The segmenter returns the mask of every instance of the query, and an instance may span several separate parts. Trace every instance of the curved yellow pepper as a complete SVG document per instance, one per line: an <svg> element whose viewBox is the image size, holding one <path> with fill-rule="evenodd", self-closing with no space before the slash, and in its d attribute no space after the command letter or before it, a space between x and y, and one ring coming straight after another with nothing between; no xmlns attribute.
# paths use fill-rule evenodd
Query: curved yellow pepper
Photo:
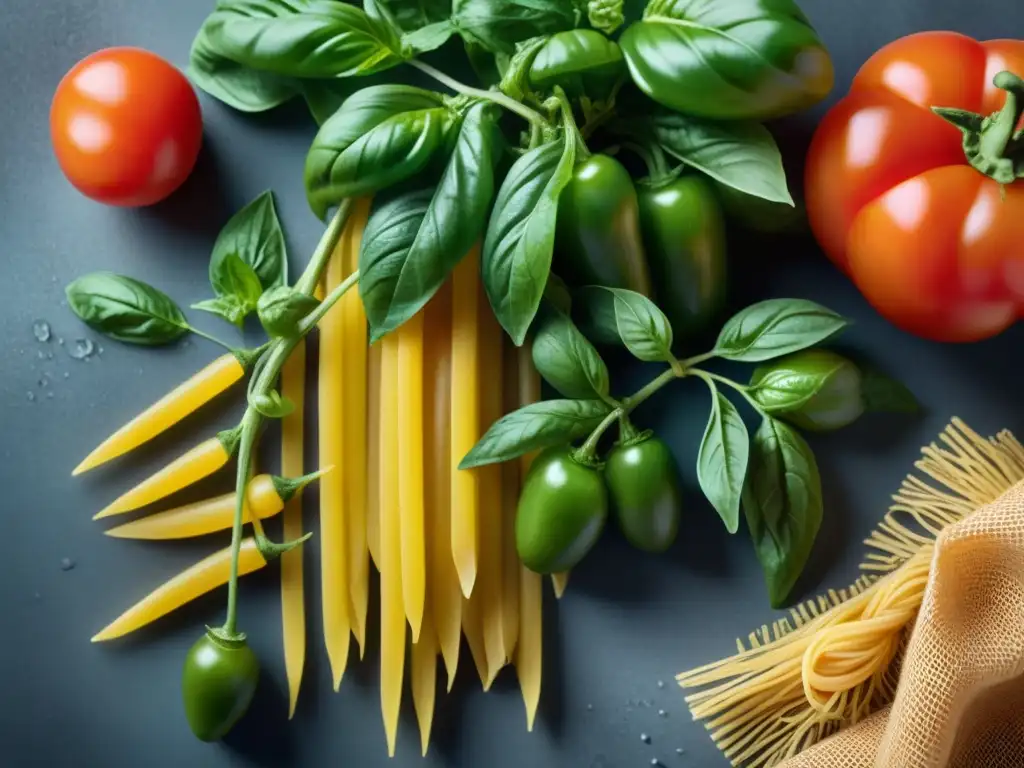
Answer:
<svg viewBox="0 0 1024 768"><path fill-rule="evenodd" d="M214 473L227 463L237 448L238 430L228 430L199 444L121 496L95 515L94 520L134 510L166 497Z"/></svg>
<svg viewBox="0 0 1024 768"><path fill-rule="evenodd" d="M233 524L236 500L235 492L225 494L147 516L111 529L105 532L109 537L155 540L189 538L231 528ZM293 480L262 474L253 478L248 486L243 514L243 523L251 522L253 513L260 520L269 518L279 513L287 502L311 481L324 474L327 470Z"/></svg>
<svg viewBox="0 0 1024 768"><path fill-rule="evenodd" d="M245 374L245 366L234 353L226 353L212 362L115 432L88 455L73 471L72 475L76 476L124 454L143 444L165 431L240 380Z"/></svg>
<svg viewBox="0 0 1024 768"><path fill-rule="evenodd" d="M228 582L230 575L231 547L227 547L202 560L171 579L130 608L92 638L93 642L106 641L124 636L158 619L202 595ZM245 575L266 566L266 561L256 546L255 540L250 537L242 542L239 559L239 576Z"/></svg>

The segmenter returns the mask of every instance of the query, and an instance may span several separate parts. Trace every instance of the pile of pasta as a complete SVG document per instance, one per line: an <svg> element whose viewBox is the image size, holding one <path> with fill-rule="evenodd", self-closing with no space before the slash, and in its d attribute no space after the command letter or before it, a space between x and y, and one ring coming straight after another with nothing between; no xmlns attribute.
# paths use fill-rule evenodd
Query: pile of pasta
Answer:
<svg viewBox="0 0 1024 768"><path fill-rule="evenodd" d="M320 481L319 536L324 640L336 691L340 688L354 639L361 659L365 650L371 563L380 573L380 688L382 713L389 755L394 756L403 682L408 674L424 755L428 748L434 712L438 663L444 663L449 691L455 678L463 635L485 691L505 665L514 664L525 703L527 727L532 730L541 690L542 654L542 578L521 565L514 546L514 517L522 478L531 458L463 471L456 465L502 413L538 399L540 384L527 350L510 344L490 310L479 276L479 253L469 253L426 307L398 329L369 346L366 317L357 291L349 291L319 326L318 413L319 465L336 467ZM302 553L300 547L282 557L282 595L286 666L292 714L300 688L305 648ZM329 292L357 268L360 245L371 203L358 201L326 271L323 289ZM284 475L301 475L303 408L299 407L282 423ZM282 374L282 393L301 406L306 351L299 347ZM302 535L302 502L296 497L284 511L285 536ZM554 578L556 594L561 595L567 574Z"/></svg>

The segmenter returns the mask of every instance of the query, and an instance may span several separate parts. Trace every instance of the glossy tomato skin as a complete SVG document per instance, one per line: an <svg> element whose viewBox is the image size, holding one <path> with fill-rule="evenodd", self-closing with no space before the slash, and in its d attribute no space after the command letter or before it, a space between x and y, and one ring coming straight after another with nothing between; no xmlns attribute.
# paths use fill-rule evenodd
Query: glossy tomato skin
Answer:
<svg viewBox="0 0 1024 768"><path fill-rule="evenodd" d="M202 117L199 103L191 84L179 70L159 56L141 49L120 47L100 50L81 60L62 78L52 101L50 117L51 139L59 165L70 182L83 194L102 203L129 207L150 205L166 198L184 182L194 167L202 142Z"/></svg>
<svg viewBox="0 0 1024 768"><path fill-rule="evenodd" d="M1019 182L1004 188L968 165L962 146L962 133L932 112L932 106L957 108L988 115L1001 109L1006 94L991 83L998 71L1024 72L1024 42L1007 40L980 42L952 32L929 32L904 37L879 50L857 73L849 93L823 119L808 150L805 184L808 215L813 232L829 257L848 274L873 307L900 328L924 338L955 343L992 337L1016 321L1024 305L1024 257L1018 245L1024 237L1024 190Z"/></svg>

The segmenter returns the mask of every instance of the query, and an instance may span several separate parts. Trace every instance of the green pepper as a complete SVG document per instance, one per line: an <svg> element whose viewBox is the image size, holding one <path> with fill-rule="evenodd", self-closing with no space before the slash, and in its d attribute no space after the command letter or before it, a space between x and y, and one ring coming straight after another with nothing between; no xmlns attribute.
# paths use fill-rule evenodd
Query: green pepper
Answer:
<svg viewBox="0 0 1024 768"><path fill-rule="evenodd" d="M534 89L544 92L560 85L571 97L585 95L593 99L603 99L608 97L616 84L626 73L625 62L619 45L595 30L575 29L552 35L537 52L529 71L529 82Z"/></svg>
<svg viewBox="0 0 1024 768"><path fill-rule="evenodd" d="M652 0L646 6L643 19L627 27L619 40L632 77L638 88L654 100L678 112L713 119L768 119L801 110L823 99L833 87L834 73L831 58L809 21L793 0L731 0L721 3L702 0Z"/></svg>
<svg viewBox="0 0 1024 768"><path fill-rule="evenodd" d="M555 270L572 286L594 285L626 289L650 296L650 281L640 233L638 201L631 177L621 163L606 155L593 155L575 167L572 178L560 195L556 226L555 255Z"/></svg>
<svg viewBox="0 0 1024 768"><path fill-rule="evenodd" d="M692 339L707 331L717 320L725 305L727 280L726 237L724 216L711 184L703 176L690 175L666 181L638 183L639 209L644 248L658 304L669 319L677 338Z"/></svg>
<svg viewBox="0 0 1024 768"><path fill-rule="evenodd" d="M826 349L809 349L790 355L757 368L752 375L749 392L757 403L770 415L778 416L795 425L810 431L829 431L849 425L863 414L866 408L862 373L856 364L840 355Z"/></svg>
<svg viewBox="0 0 1024 768"><path fill-rule="evenodd" d="M557 446L546 450L535 459L527 475L518 503L515 524L516 549L522 562L530 570L545 574L565 571L575 567L592 548L603 530L608 512L607 492L599 468L585 464L578 460L569 446Z"/></svg>
<svg viewBox="0 0 1024 768"><path fill-rule="evenodd" d="M209 630L192 647L186 656L182 679L182 690L186 718L194 734L202 741L216 741L225 736L249 708L257 686L260 670L258 659L243 637L229 638L220 630Z"/></svg>
<svg viewBox="0 0 1024 768"><path fill-rule="evenodd" d="M678 533L682 504L681 482L677 465L667 445L648 431L615 446L606 459L605 476L614 512L625 537L630 543L641 550L658 553L667 550L675 540Z"/></svg>

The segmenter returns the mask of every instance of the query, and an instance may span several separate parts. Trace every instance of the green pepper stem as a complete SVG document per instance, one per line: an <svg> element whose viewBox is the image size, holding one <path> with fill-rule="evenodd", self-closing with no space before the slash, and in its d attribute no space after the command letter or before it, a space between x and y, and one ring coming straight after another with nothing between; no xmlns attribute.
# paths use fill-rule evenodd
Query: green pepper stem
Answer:
<svg viewBox="0 0 1024 768"><path fill-rule="evenodd" d="M442 71L418 59L411 59L406 63L423 72L457 93L493 102L518 115L532 124L542 125L545 123L544 119L538 112L500 92L480 89L473 87L454 79Z"/></svg>
<svg viewBox="0 0 1024 768"><path fill-rule="evenodd" d="M252 409L248 409L242 419L236 482L236 504L232 530L230 575L228 586L227 614L223 630L226 635L233 637L237 635L237 605L238 575L243 522L243 513L245 490L248 486L251 470L251 456L260 416Z"/></svg>
<svg viewBox="0 0 1024 768"><path fill-rule="evenodd" d="M232 354L238 361L244 370L248 371L265 352L269 349L271 342L268 341L256 348L251 349L239 348L234 348L230 350Z"/></svg>
<svg viewBox="0 0 1024 768"><path fill-rule="evenodd" d="M313 482L318 480L329 473L334 470L334 465L329 465L319 470L296 478L286 478L278 476L272 476L271 480L274 486L275 490L282 502L286 503L292 499L296 494L301 492L304 488Z"/></svg>
<svg viewBox="0 0 1024 768"><path fill-rule="evenodd" d="M570 101L561 87L555 85L553 92L563 118L563 124L565 135L565 141L573 141L575 148L575 158L577 163L588 158L591 154L584 139L577 125Z"/></svg>
<svg viewBox="0 0 1024 768"><path fill-rule="evenodd" d="M586 463L595 460L598 442L606 430L641 404L671 381L680 377L671 367L652 380L631 396L622 401L620 406L612 410L592 432L576 454Z"/></svg>
<svg viewBox="0 0 1024 768"><path fill-rule="evenodd" d="M326 229L300 278L295 283L296 290L309 295L313 293L329 260L339 241L352 209L352 200L347 198L340 202L338 209Z"/></svg>
<svg viewBox="0 0 1024 768"><path fill-rule="evenodd" d="M356 270L337 286L332 291L317 307L317 308L303 319L298 326L298 334L300 338L305 336L316 326L345 293L357 284L360 275L359 270Z"/></svg>

